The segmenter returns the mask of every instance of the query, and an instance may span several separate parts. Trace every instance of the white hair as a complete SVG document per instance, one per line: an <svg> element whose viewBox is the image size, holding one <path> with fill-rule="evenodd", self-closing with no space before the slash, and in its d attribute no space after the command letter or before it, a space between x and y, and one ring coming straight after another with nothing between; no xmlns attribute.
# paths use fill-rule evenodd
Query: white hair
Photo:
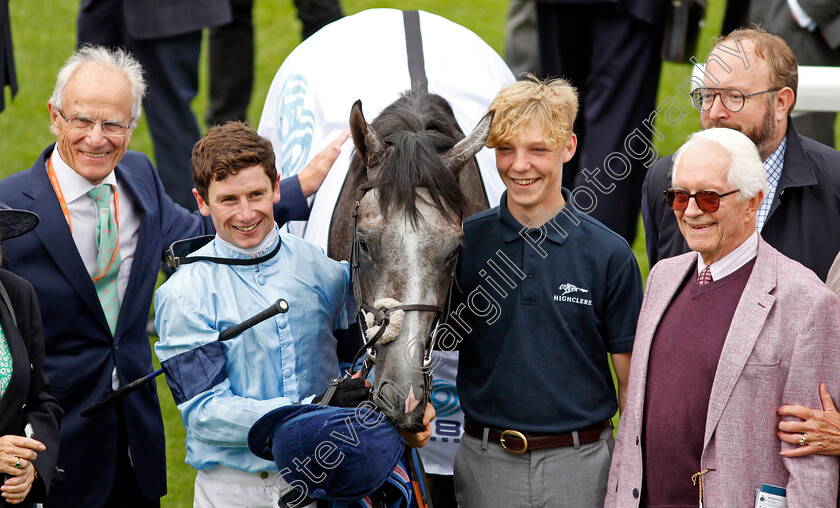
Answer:
<svg viewBox="0 0 840 508"><path fill-rule="evenodd" d="M86 63L96 63L109 68L121 71L129 81L133 99L131 115L131 127L136 126L141 113L142 101L145 95L147 86L143 76L143 70L141 65L135 57L122 48L111 49L103 46L91 45L83 45L68 58L58 73L55 86L48 102L58 109L63 109L63 92L65 87L77 70Z"/></svg>
<svg viewBox="0 0 840 508"><path fill-rule="evenodd" d="M767 181L763 163L755 145L747 136L736 130L725 128L710 128L692 134L673 156L672 185L675 180L678 166L681 158L691 145L700 141L707 141L719 146L721 151L728 155L730 162L727 171L727 182L733 188L739 190L743 199L750 199L757 195L760 191L767 195Z"/></svg>

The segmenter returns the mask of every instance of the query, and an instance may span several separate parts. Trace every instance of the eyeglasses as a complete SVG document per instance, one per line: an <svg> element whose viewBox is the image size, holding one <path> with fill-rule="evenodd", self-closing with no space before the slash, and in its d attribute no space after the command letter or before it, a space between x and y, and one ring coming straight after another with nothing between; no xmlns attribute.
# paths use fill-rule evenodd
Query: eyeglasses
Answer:
<svg viewBox="0 0 840 508"><path fill-rule="evenodd" d="M694 106L701 111L706 111L712 108L716 96L719 96L724 107L731 112L737 112L744 108L746 98L766 93L771 93L780 90L780 88L774 88L750 94L745 94L739 90L726 88L699 88L693 90L690 95Z"/></svg>
<svg viewBox="0 0 840 508"><path fill-rule="evenodd" d="M691 195L687 191L671 188L663 192L667 203L670 208L676 211L682 211L686 210L690 199L694 198L699 209L709 213L717 211L719 209L721 198L740 191L736 189L722 194L712 191L699 191Z"/></svg>
<svg viewBox="0 0 840 508"><path fill-rule="evenodd" d="M130 122L126 123L113 121L97 121L83 116L67 117L59 108L58 113L72 128L82 131L91 131L96 125L100 125L105 136L124 136L131 127Z"/></svg>

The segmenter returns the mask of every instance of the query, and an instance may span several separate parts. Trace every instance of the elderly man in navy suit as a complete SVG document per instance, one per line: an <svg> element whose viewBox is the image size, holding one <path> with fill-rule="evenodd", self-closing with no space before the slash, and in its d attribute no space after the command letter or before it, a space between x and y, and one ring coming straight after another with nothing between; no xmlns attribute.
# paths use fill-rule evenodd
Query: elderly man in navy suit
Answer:
<svg viewBox="0 0 840 508"><path fill-rule="evenodd" d="M145 328L159 266L166 247L176 240L214 232L211 222L174 204L165 191L150 160L143 154L126 150L138 118L145 89L140 64L125 51L86 46L74 53L61 69L48 107L57 143L46 148L32 167L0 181L0 199L14 207L35 212L43 219L33 234L8 241L7 269L29 280L34 285L43 317L47 375L52 382L53 394L66 412L61 431L58 465L66 471L65 481L51 490L47 505L51 507L156 507L167 490L163 425L154 382L148 384L119 403L84 419L78 411L103 398L107 393L152 371L149 343ZM306 218L308 211L301 186L317 188L337 155L342 139L337 139L300 177L279 182L282 198L274 207L275 221Z"/></svg>

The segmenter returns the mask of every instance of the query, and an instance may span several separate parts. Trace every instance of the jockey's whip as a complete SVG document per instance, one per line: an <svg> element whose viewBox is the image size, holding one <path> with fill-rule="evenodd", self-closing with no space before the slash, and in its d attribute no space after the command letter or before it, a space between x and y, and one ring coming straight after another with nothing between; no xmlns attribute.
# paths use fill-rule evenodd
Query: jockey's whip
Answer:
<svg viewBox="0 0 840 508"><path fill-rule="evenodd" d="M278 314L287 312L289 308L288 304L284 299L280 298L273 304L259 313L224 331L219 334L218 341L225 341L235 337L253 326ZM146 383L148 381L155 378L164 372L163 367L120 388L94 404L80 412L81 416L86 417L95 413L101 409L117 402Z"/></svg>

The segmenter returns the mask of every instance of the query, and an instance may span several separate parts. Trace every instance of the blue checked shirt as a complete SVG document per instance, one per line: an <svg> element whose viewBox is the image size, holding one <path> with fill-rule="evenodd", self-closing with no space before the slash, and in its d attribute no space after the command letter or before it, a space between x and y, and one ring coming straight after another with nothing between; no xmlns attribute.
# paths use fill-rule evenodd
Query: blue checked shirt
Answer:
<svg viewBox="0 0 840 508"><path fill-rule="evenodd" d="M170 360L174 376L167 376L186 428L187 463L201 471L219 464L246 472L277 471L276 465L251 453L247 445L247 433L256 420L272 409L299 401L307 402L324 391L332 378L340 374L333 329L347 328L348 309L353 303L348 263L328 259L320 249L294 236L281 233L282 247L274 257L258 265L232 266L201 261L183 266L155 292L156 325L161 337L154 350L161 362ZM217 339L220 332L258 313L282 297L289 302L289 312L274 316L222 344L223 357L207 353L207 345ZM217 237L194 255L230 258L247 258Z"/></svg>
<svg viewBox="0 0 840 508"><path fill-rule="evenodd" d="M786 145L786 135L777 148L764 163L764 168L766 173L768 186L767 193L762 202L757 213L757 231L761 231L769 215L774 196L780 179L784 162L784 157Z"/></svg>

